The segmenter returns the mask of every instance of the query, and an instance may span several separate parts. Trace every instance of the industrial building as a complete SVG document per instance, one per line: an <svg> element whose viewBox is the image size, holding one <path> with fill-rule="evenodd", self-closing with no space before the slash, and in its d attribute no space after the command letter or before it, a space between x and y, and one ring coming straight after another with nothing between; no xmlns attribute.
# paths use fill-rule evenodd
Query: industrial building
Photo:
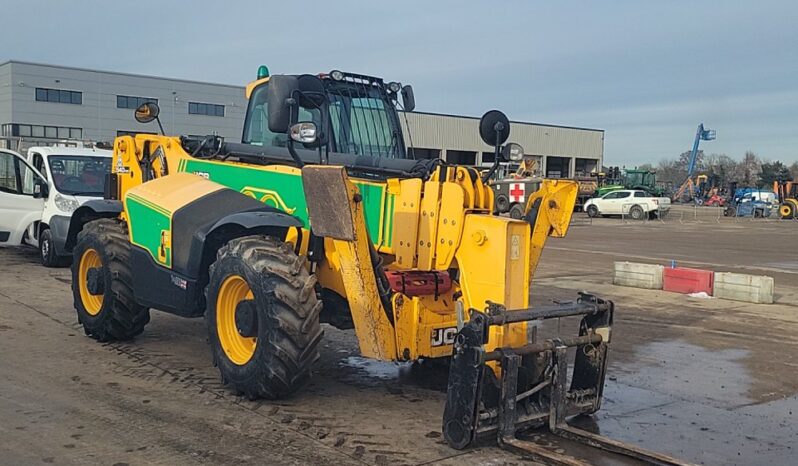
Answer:
<svg viewBox="0 0 798 466"><path fill-rule="evenodd" d="M215 133L231 140L240 140L246 106L243 86L223 84L14 61L0 63L0 136L44 143L65 139L95 141L111 141L117 136L137 132L154 132L153 125L139 125L133 118L131 111L143 102L156 101L161 109L161 120L167 134L201 135ZM518 122L511 122L511 141L523 145L526 156L535 156L539 174L548 177L566 177L583 176L600 168L603 160L604 130ZM478 133L478 117L413 112L402 115L406 145L412 156L419 158L441 157L452 162L473 165L490 165L493 161L493 151L480 140Z"/></svg>
<svg viewBox="0 0 798 466"><path fill-rule="evenodd" d="M604 134L603 130L511 121L510 141L522 145L526 156L532 156L537 162L537 175L553 178L561 178L587 176L592 172L600 171L603 160ZM413 148L416 158L430 158L441 157L454 163L482 166L492 165L494 158L493 149L484 144L479 135L479 117L472 117L420 112L406 113L406 119L402 117L407 146Z"/></svg>

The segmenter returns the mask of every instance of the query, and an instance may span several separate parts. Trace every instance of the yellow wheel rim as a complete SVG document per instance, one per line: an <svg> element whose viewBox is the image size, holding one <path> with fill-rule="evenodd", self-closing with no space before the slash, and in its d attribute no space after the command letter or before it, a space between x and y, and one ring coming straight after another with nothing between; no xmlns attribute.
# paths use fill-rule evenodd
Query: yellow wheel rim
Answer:
<svg viewBox="0 0 798 466"><path fill-rule="evenodd" d="M780 209L780 212L782 217L786 217L791 216L792 211L791 206L787 205L782 205Z"/></svg>
<svg viewBox="0 0 798 466"><path fill-rule="evenodd" d="M82 303L85 309L90 315L95 316L100 313L103 303L103 294L95 295L89 292L88 285L88 273L90 269L102 267L102 262L98 253L95 249L87 249L82 255L80 259L79 269L78 284Z"/></svg>
<svg viewBox="0 0 798 466"><path fill-rule="evenodd" d="M254 299L254 295L244 278L237 275L233 275L226 278L219 289L216 302L216 325L219 342L228 358L237 365L244 365L252 358L256 347L256 337L243 337L238 331L235 319L237 305L242 301Z"/></svg>

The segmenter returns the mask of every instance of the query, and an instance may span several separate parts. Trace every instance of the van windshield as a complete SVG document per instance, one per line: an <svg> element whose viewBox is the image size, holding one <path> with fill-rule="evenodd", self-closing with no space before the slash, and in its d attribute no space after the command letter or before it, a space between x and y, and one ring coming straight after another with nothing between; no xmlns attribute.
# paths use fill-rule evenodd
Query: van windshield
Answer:
<svg viewBox="0 0 798 466"><path fill-rule="evenodd" d="M77 156L62 156L58 155L48 157L48 163L53 183L57 191L64 194L93 196L104 194L105 174L110 172L111 166L111 157Z"/></svg>

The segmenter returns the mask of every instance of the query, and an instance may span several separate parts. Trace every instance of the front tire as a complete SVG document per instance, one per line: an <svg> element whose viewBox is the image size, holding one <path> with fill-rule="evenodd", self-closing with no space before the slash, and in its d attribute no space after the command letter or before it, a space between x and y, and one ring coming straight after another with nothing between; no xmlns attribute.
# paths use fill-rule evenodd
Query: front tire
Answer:
<svg viewBox="0 0 798 466"><path fill-rule="evenodd" d="M318 344L322 335L319 316L322 306L315 293L316 278L307 271L304 258L296 255L289 244L267 236L249 236L232 240L218 251L217 260L210 266L210 278L206 293L207 308L205 315L214 363L219 368L223 383L250 399L262 398L273 399L283 398L295 392L310 378L312 365L319 359Z"/></svg>
<svg viewBox="0 0 798 466"><path fill-rule="evenodd" d="M587 207L586 211L588 216L592 218L595 218L599 216L599 211L596 205L591 204Z"/></svg>
<svg viewBox="0 0 798 466"><path fill-rule="evenodd" d="M50 228L48 228L41 231L39 238L39 246L41 262L43 266L52 268L53 267L63 267L69 264L69 257L64 257L60 256L56 253Z"/></svg>
<svg viewBox="0 0 798 466"><path fill-rule="evenodd" d="M77 237L77 243L73 251L72 278L72 285L74 304L79 322L83 325L86 335L100 341L129 340L140 334L150 319L149 310L135 302L132 289L132 272L129 267L131 246L128 240L126 224L116 219L99 219L86 224Z"/></svg>

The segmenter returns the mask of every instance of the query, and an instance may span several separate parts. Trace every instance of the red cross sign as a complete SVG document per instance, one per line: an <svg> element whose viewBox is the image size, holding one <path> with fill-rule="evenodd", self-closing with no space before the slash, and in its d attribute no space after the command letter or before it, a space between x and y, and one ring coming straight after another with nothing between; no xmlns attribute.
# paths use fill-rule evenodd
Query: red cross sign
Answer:
<svg viewBox="0 0 798 466"><path fill-rule="evenodd" d="M510 202L521 202L521 203L525 201L525 185L522 183L511 183L509 187Z"/></svg>

